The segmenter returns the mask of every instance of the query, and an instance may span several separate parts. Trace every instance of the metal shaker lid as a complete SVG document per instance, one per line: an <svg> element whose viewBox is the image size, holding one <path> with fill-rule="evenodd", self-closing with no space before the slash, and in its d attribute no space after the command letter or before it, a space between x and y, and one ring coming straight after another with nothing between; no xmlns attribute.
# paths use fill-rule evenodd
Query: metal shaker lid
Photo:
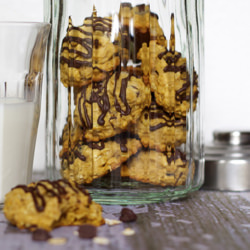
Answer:
<svg viewBox="0 0 250 250"><path fill-rule="evenodd" d="M213 135L214 137L214 142L215 144L234 145L250 145L250 132L242 131L229 131L225 132L221 131L215 131Z"/></svg>
<svg viewBox="0 0 250 250"><path fill-rule="evenodd" d="M250 190L250 131L215 131L213 134L213 142L205 146L205 179L203 187L207 189L221 190L224 191L243 191Z"/></svg>

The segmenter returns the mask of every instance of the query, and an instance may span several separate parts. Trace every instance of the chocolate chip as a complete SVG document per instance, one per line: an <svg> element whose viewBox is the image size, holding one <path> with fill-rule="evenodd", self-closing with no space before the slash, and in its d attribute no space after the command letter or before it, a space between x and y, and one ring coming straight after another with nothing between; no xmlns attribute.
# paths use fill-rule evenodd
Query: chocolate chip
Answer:
<svg viewBox="0 0 250 250"><path fill-rule="evenodd" d="M97 228L95 226L89 225L85 224L87 225L84 225L80 226L78 230L79 236L81 238L87 239L94 238L97 234Z"/></svg>
<svg viewBox="0 0 250 250"><path fill-rule="evenodd" d="M121 211L121 215L119 219L123 222L131 222L136 221L137 217L136 215L131 209L127 208L123 208Z"/></svg>
<svg viewBox="0 0 250 250"><path fill-rule="evenodd" d="M48 231L47 231L43 229L35 229L37 230L33 231L32 236L32 240L35 241L47 241L50 237L51 239L51 237Z"/></svg>
<svg viewBox="0 0 250 250"><path fill-rule="evenodd" d="M94 41L94 45L96 49L99 47L99 43L98 39L95 39Z"/></svg>

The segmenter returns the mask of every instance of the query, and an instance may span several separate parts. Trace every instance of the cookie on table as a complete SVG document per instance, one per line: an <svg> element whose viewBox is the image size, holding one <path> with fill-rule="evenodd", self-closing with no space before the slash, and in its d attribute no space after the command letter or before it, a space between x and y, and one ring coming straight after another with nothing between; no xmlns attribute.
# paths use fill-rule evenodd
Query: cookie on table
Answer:
<svg viewBox="0 0 250 250"><path fill-rule="evenodd" d="M118 168L121 164L129 159L132 155L136 154L141 147L140 141L134 138L127 138L126 140L126 135L118 135L113 141L84 143L80 143L75 147L74 152L74 162L68 165L67 162L63 162L64 166L62 168L62 176L70 181L74 181L80 184L86 184L90 183L95 179L99 178L112 171Z"/></svg>
<svg viewBox="0 0 250 250"><path fill-rule="evenodd" d="M5 197L4 209L3 210L6 217L10 223L21 229L27 229L32 231L39 228L49 231L56 227L73 225L90 224L97 226L104 224L104 220L102 217L102 210L101 206L93 201L87 191L76 184L63 180L52 181L42 180L41 181L27 185L19 185L12 189Z"/></svg>
<svg viewBox="0 0 250 250"><path fill-rule="evenodd" d="M155 101L152 101L150 107L144 110L137 124L135 129L135 133L138 134L143 146L146 148L155 149L158 151L166 151L168 147L173 147L180 146L181 144L186 142L186 117L176 118L174 113L169 113L165 112L163 108L157 105Z"/></svg>
<svg viewBox="0 0 250 250"><path fill-rule="evenodd" d="M177 150L174 152L165 153L159 152L152 150L147 151L142 151L137 155L123 165L122 166L121 175L124 177L128 177L134 180L141 182L165 187L170 186L174 187L177 186L185 185L188 175L188 167L189 163L186 159L186 156L181 151Z"/></svg>
<svg viewBox="0 0 250 250"><path fill-rule="evenodd" d="M63 39L62 44L60 58L60 73L61 81L65 87L73 86L76 87L80 87L88 84L92 81L100 81L104 79L107 74L111 74L116 68L120 64L119 49L116 39L111 42L112 18L110 17L101 17L93 16L85 19L82 26L73 26L71 17L69 17L69 22L66 37Z"/></svg>
<svg viewBox="0 0 250 250"><path fill-rule="evenodd" d="M84 135L87 141L99 141L111 137L124 131L131 124L135 124L139 118L144 108L150 105L151 97L149 86L145 85L139 74L135 75L132 70L130 71L119 71L112 75L110 79L100 82L93 82L92 84L82 88L82 91L78 94L74 117L75 123L84 128Z"/></svg>

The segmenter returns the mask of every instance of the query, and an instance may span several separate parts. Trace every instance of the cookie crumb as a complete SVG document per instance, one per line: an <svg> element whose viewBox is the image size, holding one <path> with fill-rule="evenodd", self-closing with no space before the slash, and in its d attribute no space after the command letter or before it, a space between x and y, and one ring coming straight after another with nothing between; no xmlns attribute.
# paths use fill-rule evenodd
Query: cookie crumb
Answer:
<svg viewBox="0 0 250 250"><path fill-rule="evenodd" d="M86 224L86 225L79 226L78 233L79 238L88 239L90 239L96 237L97 233L97 228L95 226Z"/></svg>
<svg viewBox="0 0 250 250"><path fill-rule="evenodd" d="M32 232L32 240L35 241L46 241L51 238L51 237L48 231L47 231L43 229L36 229L36 230Z"/></svg>
<svg viewBox="0 0 250 250"><path fill-rule="evenodd" d="M51 238L47 241L52 245L64 245L67 241L67 239L63 237L59 237L55 238Z"/></svg>
<svg viewBox="0 0 250 250"><path fill-rule="evenodd" d="M122 223L122 221L113 219L105 219L105 223L110 226L117 225Z"/></svg>
<svg viewBox="0 0 250 250"><path fill-rule="evenodd" d="M119 219L123 222L133 222L137 220L137 216L136 215L131 209L127 208L123 208L121 211L121 215Z"/></svg>
<svg viewBox="0 0 250 250"><path fill-rule="evenodd" d="M100 245L108 245L110 242L108 238L102 237L94 237L93 242Z"/></svg>
<svg viewBox="0 0 250 250"><path fill-rule="evenodd" d="M127 236L131 236L135 234L135 231L134 230L130 228L127 228L123 230L122 233L123 235Z"/></svg>

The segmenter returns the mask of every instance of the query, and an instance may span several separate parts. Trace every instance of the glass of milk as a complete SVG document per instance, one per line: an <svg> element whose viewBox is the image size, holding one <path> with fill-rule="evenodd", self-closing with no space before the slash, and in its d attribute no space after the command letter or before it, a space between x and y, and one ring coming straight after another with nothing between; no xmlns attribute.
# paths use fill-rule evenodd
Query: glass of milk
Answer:
<svg viewBox="0 0 250 250"><path fill-rule="evenodd" d="M43 68L48 37L50 29L50 24L46 23L16 22L0 22L0 203L3 203L5 194L11 190L15 185L31 183L33 160L36 138L40 112L41 95L43 74Z"/></svg>

